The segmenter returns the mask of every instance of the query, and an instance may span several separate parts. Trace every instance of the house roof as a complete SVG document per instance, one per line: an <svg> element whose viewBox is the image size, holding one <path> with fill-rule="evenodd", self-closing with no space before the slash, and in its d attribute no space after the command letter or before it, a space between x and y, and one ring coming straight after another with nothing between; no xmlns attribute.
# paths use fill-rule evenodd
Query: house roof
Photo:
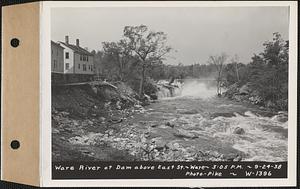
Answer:
<svg viewBox="0 0 300 189"><path fill-rule="evenodd" d="M58 43L55 42L51 40L51 44L55 45L63 49L65 48L63 47Z"/></svg>
<svg viewBox="0 0 300 189"><path fill-rule="evenodd" d="M79 46L74 45L65 43L60 41L61 44L62 42L62 44L76 52L80 53L81 54L93 56L93 54L83 48Z"/></svg>

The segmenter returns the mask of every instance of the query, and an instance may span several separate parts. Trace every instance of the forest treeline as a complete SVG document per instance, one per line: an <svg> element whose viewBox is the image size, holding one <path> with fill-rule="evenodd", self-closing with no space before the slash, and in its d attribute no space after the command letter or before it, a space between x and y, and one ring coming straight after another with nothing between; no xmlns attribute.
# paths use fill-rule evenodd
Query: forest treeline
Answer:
<svg viewBox="0 0 300 189"><path fill-rule="evenodd" d="M279 33L274 33L272 41L267 41L262 44L264 49L261 53L253 55L251 62L246 63L238 61L238 56L230 57L224 53L208 57L208 61L204 63L200 63L189 65L180 64L176 65L167 65L163 63L166 56L173 49L167 43L167 35L162 32L156 32L149 30L147 26L142 25L140 26L125 26L122 37L119 41L111 42L102 42L103 49L98 51L91 51L95 56L97 74L104 79L111 81L121 81L126 83L141 95L155 92L155 81L162 80L166 80L192 78L211 78L216 80L219 87L228 88L233 85L240 87L246 84L261 97L264 104L271 103L275 108L280 109L287 110L288 98L288 60L289 42L284 40Z"/></svg>

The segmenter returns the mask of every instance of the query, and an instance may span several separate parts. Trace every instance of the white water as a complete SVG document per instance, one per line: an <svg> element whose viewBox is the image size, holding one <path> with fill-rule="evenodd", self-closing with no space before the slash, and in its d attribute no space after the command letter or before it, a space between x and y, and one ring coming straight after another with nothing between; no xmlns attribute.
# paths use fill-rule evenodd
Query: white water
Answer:
<svg viewBox="0 0 300 189"><path fill-rule="evenodd" d="M211 135L220 140L227 142L232 143L234 148L243 152L248 156L245 160L252 161L287 161L287 138L284 133L284 132L287 127L287 122L282 123L273 118L256 116L249 111L244 114L247 116L242 116L236 113L236 116L227 118L225 117L216 117L215 119L208 121L212 123L211 127L206 129ZM245 134L241 135L233 134L234 129L238 127L245 130ZM273 130L274 128L278 130L277 132Z"/></svg>
<svg viewBox="0 0 300 189"><path fill-rule="evenodd" d="M207 98L215 96L217 90L215 86L211 86L206 83L200 81L194 80L190 81L187 81L182 85L181 92L180 96L183 97L203 98Z"/></svg>
<svg viewBox="0 0 300 189"><path fill-rule="evenodd" d="M196 80L185 80L183 83L177 82L174 83L173 86L174 87L172 91L168 88L162 85L167 83L163 81L158 82L161 86L160 85L160 89L157 95L158 95L158 99L163 99L172 97L176 97L201 98L209 98L217 95L217 89L213 80L207 80L203 81L195 79Z"/></svg>

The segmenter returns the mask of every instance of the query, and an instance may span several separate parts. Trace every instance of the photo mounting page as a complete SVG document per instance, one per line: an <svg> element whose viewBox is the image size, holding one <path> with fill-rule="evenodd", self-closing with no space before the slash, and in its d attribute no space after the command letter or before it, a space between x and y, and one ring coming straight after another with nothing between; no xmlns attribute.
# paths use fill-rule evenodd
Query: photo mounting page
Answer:
<svg viewBox="0 0 300 189"><path fill-rule="evenodd" d="M297 24L297 2L42 2L42 24L41 28L42 40L42 121L42 182L44 186L179 186L183 187L224 186L296 186L297 87Z"/></svg>

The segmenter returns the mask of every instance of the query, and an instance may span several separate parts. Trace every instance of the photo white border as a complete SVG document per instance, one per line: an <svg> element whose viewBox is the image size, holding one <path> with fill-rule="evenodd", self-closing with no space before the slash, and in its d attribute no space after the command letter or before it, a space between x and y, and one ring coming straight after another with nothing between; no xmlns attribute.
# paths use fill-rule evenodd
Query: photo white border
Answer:
<svg viewBox="0 0 300 189"><path fill-rule="evenodd" d="M98 186L105 187L196 187L256 187L279 186L296 186L296 170L297 164L296 160L297 150L297 51L297 26L298 20L297 15L297 7L298 5L296 1L225 1L218 2L214 1L203 2L179 1L172 2L170 1L143 2L105 1L101 2L89 1L56 1L41 2L41 29L40 31L41 39L40 43L41 47L40 51L41 55L40 77L41 99L40 105L41 109L40 122L41 138L40 142L41 162L40 170L41 176L41 186L48 187L94 187ZM288 179L194 179L102 179L94 180L88 179L56 180L52 180L51 139L51 55L50 51L51 31L51 8L66 7L66 8L77 7L160 7L250 7L253 6L290 6L289 41L289 89L288 146Z"/></svg>

